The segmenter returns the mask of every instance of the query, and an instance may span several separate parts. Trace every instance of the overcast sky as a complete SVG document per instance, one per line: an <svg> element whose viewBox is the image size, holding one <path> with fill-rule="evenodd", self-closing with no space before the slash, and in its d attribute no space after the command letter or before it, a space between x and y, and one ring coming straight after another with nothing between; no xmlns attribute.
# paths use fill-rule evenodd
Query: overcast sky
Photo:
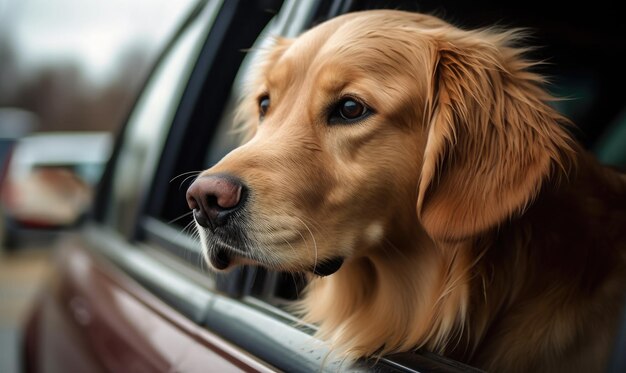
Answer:
<svg viewBox="0 0 626 373"><path fill-rule="evenodd" d="M120 58L130 47L139 45L154 53L154 48L160 46L196 0L0 0L0 31L9 36L17 50L20 64L26 69L41 65L71 60L77 62L93 81L97 82L105 80L113 73Z"/></svg>

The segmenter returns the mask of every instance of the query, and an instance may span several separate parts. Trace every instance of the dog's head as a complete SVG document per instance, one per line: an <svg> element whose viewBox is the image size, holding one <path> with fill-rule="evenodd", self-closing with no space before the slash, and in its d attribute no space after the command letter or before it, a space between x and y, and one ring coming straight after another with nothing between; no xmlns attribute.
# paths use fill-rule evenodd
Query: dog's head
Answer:
<svg viewBox="0 0 626 373"><path fill-rule="evenodd" d="M531 64L521 57L521 50L514 47L517 34L491 31L462 31L434 17L396 11L373 11L346 15L319 25L294 40L279 39L258 68L240 110L252 138L197 178L187 192L188 203L194 214L208 261L218 270L249 263L290 271L311 271L323 275L334 273L345 259L368 255L383 246L401 247L426 234L435 241L456 241L471 237L495 226L524 208L554 169L568 166L567 155L571 150L569 137L559 124L563 120L547 103L549 96L540 88L541 78L527 70Z"/></svg>

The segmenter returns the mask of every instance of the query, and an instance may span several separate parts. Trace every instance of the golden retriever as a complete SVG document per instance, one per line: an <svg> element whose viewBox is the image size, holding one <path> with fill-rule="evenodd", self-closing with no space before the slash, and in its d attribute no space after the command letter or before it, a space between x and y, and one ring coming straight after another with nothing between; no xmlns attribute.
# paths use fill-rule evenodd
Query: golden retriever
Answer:
<svg viewBox="0 0 626 373"><path fill-rule="evenodd" d="M423 348L492 371L570 372L603 370L610 355L626 286L626 180L622 175L603 167L573 141L567 129L568 121L552 108L541 77L531 71L533 63L524 58L519 32L490 29L464 31L432 16L396 11L368 11L344 15L315 27L294 40L278 39L255 70L239 113L251 137L247 142L200 175L188 189L187 199L195 217L206 259L216 271L243 264L261 265L274 270L311 273L310 283L299 306L305 320L319 325L318 335L343 357L358 358Z"/></svg>

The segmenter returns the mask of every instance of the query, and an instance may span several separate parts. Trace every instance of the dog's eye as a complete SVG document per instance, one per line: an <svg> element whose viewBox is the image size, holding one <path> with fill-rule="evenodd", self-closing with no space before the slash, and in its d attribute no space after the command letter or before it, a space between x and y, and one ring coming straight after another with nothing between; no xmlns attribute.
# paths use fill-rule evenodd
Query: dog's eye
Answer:
<svg viewBox="0 0 626 373"><path fill-rule="evenodd" d="M268 95L264 95L259 98L258 103L259 111L259 115L260 119L263 119L268 111L270 106L270 98Z"/></svg>
<svg viewBox="0 0 626 373"><path fill-rule="evenodd" d="M357 100L352 98L344 98L336 105L330 116L329 121L331 124L340 123L352 123L363 119L372 113L368 107Z"/></svg>

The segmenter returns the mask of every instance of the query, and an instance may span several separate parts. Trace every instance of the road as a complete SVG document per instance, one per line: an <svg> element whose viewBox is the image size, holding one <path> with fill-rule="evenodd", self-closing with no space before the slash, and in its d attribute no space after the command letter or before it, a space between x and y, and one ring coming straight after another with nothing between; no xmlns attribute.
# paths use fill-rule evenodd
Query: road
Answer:
<svg viewBox="0 0 626 373"><path fill-rule="evenodd" d="M35 248L24 248L14 252L7 252L0 247L0 373L20 373L19 349L20 331L21 326L28 314L31 305L38 291L49 273L51 251L47 249Z"/></svg>

